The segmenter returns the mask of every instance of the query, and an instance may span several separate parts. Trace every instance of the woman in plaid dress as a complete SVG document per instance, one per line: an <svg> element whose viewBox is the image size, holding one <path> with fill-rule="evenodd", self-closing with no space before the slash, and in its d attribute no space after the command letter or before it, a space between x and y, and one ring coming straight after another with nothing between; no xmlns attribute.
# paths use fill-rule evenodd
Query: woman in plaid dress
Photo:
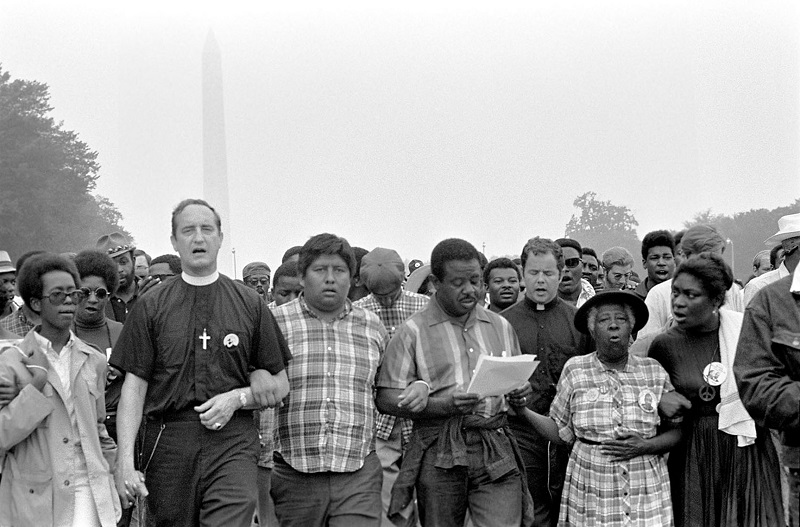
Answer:
<svg viewBox="0 0 800 527"><path fill-rule="evenodd" d="M574 443L567 470L558 522L558 526L673 526L669 478L665 461L662 455L680 440L680 429L659 426L658 405L662 394L673 390L667 373L655 360L628 355L631 333L641 328L649 316L643 301L631 293L623 291L606 291L598 294L581 307L575 316L575 325L582 332L591 334L596 343L596 352L572 358L565 365L548 418L524 408L524 415L538 431L553 442Z"/></svg>

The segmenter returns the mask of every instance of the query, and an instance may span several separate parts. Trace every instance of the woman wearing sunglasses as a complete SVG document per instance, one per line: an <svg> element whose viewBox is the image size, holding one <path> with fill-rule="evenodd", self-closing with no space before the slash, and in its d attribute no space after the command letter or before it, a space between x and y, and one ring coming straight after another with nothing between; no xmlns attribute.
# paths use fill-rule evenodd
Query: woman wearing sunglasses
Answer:
<svg viewBox="0 0 800 527"><path fill-rule="evenodd" d="M124 325L106 317L106 307L112 294L116 291L119 281L117 264L104 252L93 250L85 250L78 254L74 261L80 276L80 289L82 299L78 302L72 329L77 337L100 350L108 359ZM116 411L121 393L122 379L118 370L109 367L106 391L106 409L107 415L106 426L111 437L116 441Z"/></svg>

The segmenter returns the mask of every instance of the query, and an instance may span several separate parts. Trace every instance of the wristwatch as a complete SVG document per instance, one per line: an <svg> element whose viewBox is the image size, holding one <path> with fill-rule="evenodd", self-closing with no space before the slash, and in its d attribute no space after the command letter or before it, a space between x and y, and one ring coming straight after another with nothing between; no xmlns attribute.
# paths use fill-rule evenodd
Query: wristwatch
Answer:
<svg viewBox="0 0 800 527"><path fill-rule="evenodd" d="M247 398L246 394L244 390L240 390L239 393L239 400L241 404L242 409L246 406L247 402Z"/></svg>

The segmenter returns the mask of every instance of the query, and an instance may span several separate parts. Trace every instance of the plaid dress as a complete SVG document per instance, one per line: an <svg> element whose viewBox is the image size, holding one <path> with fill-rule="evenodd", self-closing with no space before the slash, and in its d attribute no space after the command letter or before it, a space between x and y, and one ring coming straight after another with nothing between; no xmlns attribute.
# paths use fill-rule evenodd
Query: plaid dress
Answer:
<svg viewBox="0 0 800 527"><path fill-rule="evenodd" d="M622 462L616 462L600 452L600 443L633 435L650 438L656 435L659 422L657 406L662 394L674 390L666 372L654 359L631 356L623 371L606 369L597 358L596 353L569 359L562 373L556 397L551 406L550 415L558 425L561 438L568 442L575 442L568 465L558 522L558 526L674 526L668 470L662 455L644 455Z"/></svg>

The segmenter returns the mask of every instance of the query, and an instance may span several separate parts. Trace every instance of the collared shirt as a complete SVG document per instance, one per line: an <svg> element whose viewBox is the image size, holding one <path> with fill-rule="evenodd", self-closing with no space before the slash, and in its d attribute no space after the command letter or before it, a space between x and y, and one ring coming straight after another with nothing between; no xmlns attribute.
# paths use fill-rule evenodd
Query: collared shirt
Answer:
<svg viewBox="0 0 800 527"><path fill-rule="evenodd" d="M743 296L744 294L744 305L747 306L759 291L768 285L790 275L790 273L783 262L778 269L770 271L749 281L745 286Z"/></svg>
<svg viewBox="0 0 800 527"><path fill-rule="evenodd" d="M287 368L290 391L288 402L277 411L277 432L275 449L289 465L298 471L307 473L328 472L353 472L361 468L367 455L375 449L375 422L377 411L374 404L375 378L388 339L386 331L378 316L345 300L345 309L331 322L324 321L308 308L303 293L298 298L274 309L273 314L288 343L293 359Z"/></svg>
<svg viewBox="0 0 800 527"><path fill-rule="evenodd" d="M800 413L797 408L800 397L800 295L790 293L792 275L787 276L767 286L753 300L746 309L733 366L741 400L745 407L757 424L782 432L783 464L794 469L800 468Z"/></svg>
<svg viewBox="0 0 800 527"><path fill-rule="evenodd" d="M22 338L36 326L28 320L24 313L24 309L20 308L7 317L0 319L0 327L9 331L17 335Z"/></svg>
<svg viewBox="0 0 800 527"><path fill-rule="evenodd" d="M495 356L514 356L520 354L519 342L510 324L502 317L480 306L475 307L465 322L453 318L444 312L435 296L424 309L411 316L399 329L389 344L381 369L378 385L385 388L404 389L416 380L423 380L430 385L430 396L448 397L459 388L467 390L480 354ZM483 398L475 407L472 413L486 417L491 417L507 410L507 404L503 395Z"/></svg>
<svg viewBox="0 0 800 527"><path fill-rule="evenodd" d="M353 303L353 305L361 307L377 314L387 331L390 340L394 335L398 327L413 314L428 305L429 297L402 289L401 294L391 307L385 308L371 294ZM379 414L376 433L378 439L388 440L395 425L397 417L386 414ZM402 423L402 440L404 444L409 440L413 425L412 420L404 419Z"/></svg>
<svg viewBox="0 0 800 527"><path fill-rule="evenodd" d="M577 300L576 307L580 307L596 294L595 290L587 280L581 278L580 282L581 284L581 292Z"/></svg>
<svg viewBox="0 0 800 527"><path fill-rule="evenodd" d="M115 294L110 296L105 311L107 318L121 323L125 322L128 314L133 308L138 297L138 282L134 286L134 293L130 300L126 302Z"/></svg>

